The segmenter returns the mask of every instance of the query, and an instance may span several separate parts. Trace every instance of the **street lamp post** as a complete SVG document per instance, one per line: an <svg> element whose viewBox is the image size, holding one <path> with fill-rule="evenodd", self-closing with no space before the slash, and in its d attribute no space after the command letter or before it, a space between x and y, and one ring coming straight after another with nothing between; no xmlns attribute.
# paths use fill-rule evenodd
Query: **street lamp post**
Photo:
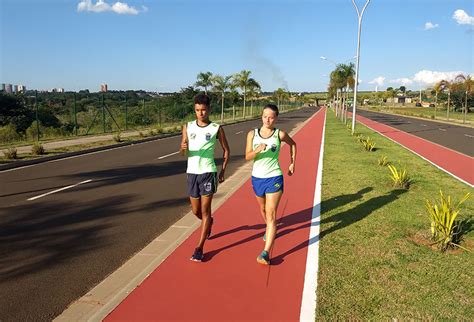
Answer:
<svg viewBox="0 0 474 322"><path fill-rule="evenodd" d="M358 30L357 45L356 64L355 85L354 92L354 96L352 122L352 133L353 135L355 131L356 121L357 95L358 88L359 74L360 51L360 39L362 20L363 14L366 8L370 2L370 0L367 0L361 12L359 10L354 0L352 0L352 2L356 10L358 17Z"/></svg>

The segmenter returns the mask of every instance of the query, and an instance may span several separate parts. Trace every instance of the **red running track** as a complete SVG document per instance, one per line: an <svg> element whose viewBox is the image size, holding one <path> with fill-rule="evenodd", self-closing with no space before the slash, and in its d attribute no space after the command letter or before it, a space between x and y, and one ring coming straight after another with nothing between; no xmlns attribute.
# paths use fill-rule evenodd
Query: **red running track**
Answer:
<svg viewBox="0 0 474 322"><path fill-rule="evenodd" d="M277 215L279 219L278 233L272 255L272 265L266 266L257 263L256 258L263 248L264 244L262 237L265 229L249 179L214 213L213 238L206 242L204 263L196 263L189 260L198 239L197 230L182 244L136 289L113 311L106 317L106 321L147 321L154 320L167 321L171 320L190 321L201 320L212 321L240 321L244 320L273 321L299 321L305 272L308 242L313 205L315 184L324 122L326 110L322 109L309 120L293 137L297 143L298 152L295 174L291 177L285 176L285 189ZM285 173L289 163L289 147L285 144L280 155L280 163Z"/></svg>
<svg viewBox="0 0 474 322"><path fill-rule="evenodd" d="M471 157L442 146L389 126L369 119L358 115L357 120L361 123L389 138L422 157L448 173L465 182L472 186L474 185L474 159Z"/></svg>

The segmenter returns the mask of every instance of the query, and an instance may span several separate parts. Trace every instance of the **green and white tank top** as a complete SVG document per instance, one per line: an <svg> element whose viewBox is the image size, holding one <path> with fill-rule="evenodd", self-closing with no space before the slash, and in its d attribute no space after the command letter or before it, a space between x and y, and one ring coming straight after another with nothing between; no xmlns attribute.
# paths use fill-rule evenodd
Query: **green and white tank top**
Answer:
<svg viewBox="0 0 474 322"><path fill-rule="evenodd" d="M281 142L279 136L279 129L275 128L271 136L264 138L260 136L259 129L254 130L253 144L252 145L254 150L262 143L266 144L265 149L258 153L255 157L253 167L252 176L259 178L268 178L277 176L282 175L282 172L278 160L280 149Z"/></svg>
<svg viewBox="0 0 474 322"><path fill-rule="evenodd" d="M194 174L201 174L211 172L217 172L216 165L214 159L214 152L219 128L218 124L211 122L206 126L202 127L197 124L197 121L192 121L187 123L188 156L187 173Z"/></svg>

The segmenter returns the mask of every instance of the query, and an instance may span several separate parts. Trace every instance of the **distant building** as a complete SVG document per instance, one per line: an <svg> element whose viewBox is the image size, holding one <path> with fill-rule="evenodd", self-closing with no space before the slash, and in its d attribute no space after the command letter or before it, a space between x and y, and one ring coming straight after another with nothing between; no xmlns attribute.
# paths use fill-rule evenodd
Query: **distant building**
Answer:
<svg viewBox="0 0 474 322"><path fill-rule="evenodd" d="M22 93L25 93L26 91L26 86L22 85L18 85L18 91Z"/></svg>
<svg viewBox="0 0 474 322"><path fill-rule="evenodd" d="M18 93L18 85L13 85L13 93Z"/></svg>
<svg viewBox="0 0 474 322"><path fill-rule="evenodd" d="M64 88L55 88L51 89L51 92L56 93L64 93Z"/></svg>
<svg viewBox="0 0 474 322"><path fill-rule="evenodd" d="M105 84L101 84L100 87L100 92L107 92L108 90L108 85L104 83Z"/></svg>
<svg viewBox="0 0 474 322"><path fill-rule="evenodd" d="M12 88L12 84L6 84L6 85L5 89L6 93L11 93L13 92Z"/></svg>
<svg viewBox="0 0 474 322"><path fill-rule="evenodd" d="M2 83L2 91L5 92L6 88L6 84L4 83Z"/></svg>

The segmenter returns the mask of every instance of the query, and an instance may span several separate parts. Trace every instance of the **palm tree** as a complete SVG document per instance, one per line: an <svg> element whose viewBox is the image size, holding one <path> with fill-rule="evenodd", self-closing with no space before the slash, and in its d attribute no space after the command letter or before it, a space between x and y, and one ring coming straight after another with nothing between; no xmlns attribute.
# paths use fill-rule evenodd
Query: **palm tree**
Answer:
<svg viewBox="0 0 474 322"><path fill-rule="evenodd" d="M350 85L351 84L355 84L354 76L355 74L354 63L350 62L352 63L346 64L338 64L336 68L337 71L340 75L342 82L343 80L343 85L341 89L342 90L346 89L345 90L345 98L343 101L343 108L344 112L341 116L344 122L348 121L347 120L347 98Z"/></svg>
<svg viewBox="0 0 474 322"><path fill-rule="evenodd" d="M338 117L341 113L341 107L340 100L342 100L342 98L340 94L340 91L346 86L346 82L343 76L337 68L335 70L331 72L330 77L330 86L335 89L336 95L336 117Z"/></svg>
<svg viewBox="0 0 474 322"><path fill-rule="evenodd" d="M438 95L439 93L442 89L442 81L438 81L433 87L433 88L435 92L435 104L434 117L436 120L437 112L437 107Z"/></svg>
<svg viewBox="0 0 474 322"><path fill-rule="evenodd" d="M212 79L213 89L221 94L221 125L224 121L224 108L225 92L230 88L232 76L226 76L224 77L220 75L216 75L212 77Z"/></svg>
<svg viewBox="0 0 474 322"><path fill-rule="evenodd" d="M468 101L468 97L471 93L473 89L474 82L473 78L469 75L465 76L463 74L459 74L461 75L456 76L455 81L458 81L462 83L464 87L465 93L465 102L463 112L463 123L465 123L467 114L468 112L468 107L467 105Z"/></svg>
<svg viewBox="0 0 474 322"><path fill-rule="evenodd" d="M285 95L285 90L282 88L278 88L274 93L274 94L277 99L277 105L280 110L280 103L283 99Z"/></svg>
<svg viewBox="0 0 474 322"><path fill-rule="evenodd" d="M253 116L253 105L254 101L258 96L260 94L261 88L260 84L253 78L250 78L248 81L248 95L251 100L251 108L250 115Z"/></svg>
<svg viewBox="0 0 474 322"><path fill-rule="evenodd" d="M449 121L450 100L451 89L452 83L446 80L442 80L438 83L440 83L440 90L442 91L447 90L448 94L447 111L447 120Z"/></svg>
<svg viewBox="0 0 474 322"><path fill-rule="evenodd" d="M207 88L211 86L212 86L212 80L213 74L210 72L200 72L197 76L197 81L195 84L195 86L204 88L206 95L207 93Z"/></svg>
<svg viewBox="0 0 474 322"><path fill-rule="evenodd" d="M234 81L236 86L242 89L244 101L243 112L243 118L245 118L246 106L246 96L248 87L249 77L251 73L251 71L246 70L242 70L241 72L234 75Z"/></svg>

